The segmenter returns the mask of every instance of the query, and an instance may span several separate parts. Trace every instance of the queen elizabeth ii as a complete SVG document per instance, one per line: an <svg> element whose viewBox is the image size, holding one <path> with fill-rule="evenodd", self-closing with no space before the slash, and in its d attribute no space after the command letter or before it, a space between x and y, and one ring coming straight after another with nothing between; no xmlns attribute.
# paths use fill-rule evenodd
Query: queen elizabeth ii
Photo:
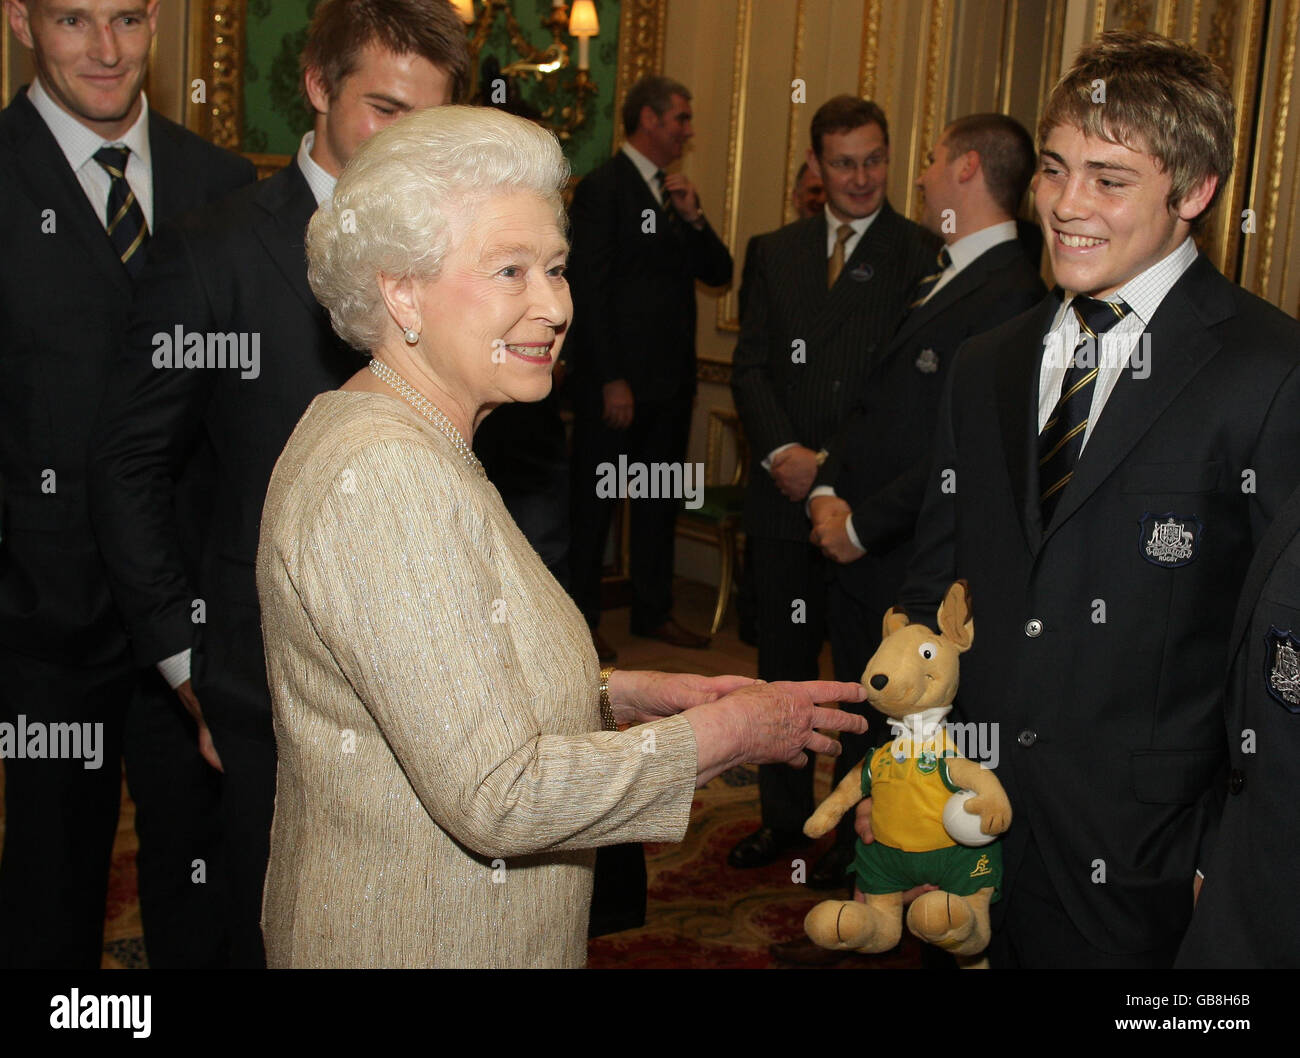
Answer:
<svg viewBox="0 0 1300 1058"><path fill-rule="evenodd" d="M839 746L814 728L861 730L861 718L813 703L862 699L856 684L760 684L745 678L600 670L585 622L515 526L469 447L474 430L493 407L545 397L572 311L564 271L567 248L560 191L568 170L553 136L528 122L490 109L445 106L409 115L373 137L356 154L308 228L309 281L341 336L371 359L342 389L319 396L304 414L274 470L263 515L257 572L279 759L276 805L262 917L271 966L578 966L584 962L594 848L618 842L682 840L695 789L727 768L745 762L797 762Z"/></svg>

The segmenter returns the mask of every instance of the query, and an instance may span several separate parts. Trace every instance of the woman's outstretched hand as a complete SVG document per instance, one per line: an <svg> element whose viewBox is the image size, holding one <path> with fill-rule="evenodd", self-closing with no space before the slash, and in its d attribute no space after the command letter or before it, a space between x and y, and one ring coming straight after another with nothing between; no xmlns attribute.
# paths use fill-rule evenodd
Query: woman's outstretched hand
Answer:
<svg viewBox="0 0 1300 1058"><path fill-rule="evenodd" d="M736 689L716 701L690 709L685 715L694 730L697 744L697 788L729 768L746 763L785 763L800 768L808 762L808 752L838 755L840 744L817 729L864 733L867 727L866 717L816 704L824 702L862 702L866 694L860 684L828 681L753 683Z"/></svg>
<svg viewBox="0 0 1300 1058"><path fill-rule="evenodd" d="M616 718L620 723L639 723L674 715L684 710L716 701L741 688L759 683L752 678L732 675L709 677L692 674L649 671L615 670L610 679L609 691Z"/></svg>

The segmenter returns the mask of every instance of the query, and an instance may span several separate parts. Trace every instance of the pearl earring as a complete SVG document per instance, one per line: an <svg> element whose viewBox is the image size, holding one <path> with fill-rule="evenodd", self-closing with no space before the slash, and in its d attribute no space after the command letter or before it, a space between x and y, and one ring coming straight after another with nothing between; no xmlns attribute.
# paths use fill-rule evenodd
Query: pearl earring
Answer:
<svg viewBox="0 0 1300 1058"><path fill-rule="evenodd" d="M420 336L419 332L412 327L407 327L404 332L404 338L407 344L412 346L418 343Z"/></svg>

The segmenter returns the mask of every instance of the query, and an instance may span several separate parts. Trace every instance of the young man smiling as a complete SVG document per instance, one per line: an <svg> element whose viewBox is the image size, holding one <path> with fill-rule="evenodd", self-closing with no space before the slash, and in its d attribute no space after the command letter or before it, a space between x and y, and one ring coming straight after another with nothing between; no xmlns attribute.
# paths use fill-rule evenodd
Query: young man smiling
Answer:
<svg viewBox="0 0 1300 1058"><path fill-rule="evenodd" d="M1253 550L1300 475L1300 325L1223 278L1191 239L1229 177L1233 154L1233 109L1225 77L1204 54L1154 34L1113 32L1086 46L1049 99L1040 127L1036 206L1060 289L1035 309L965 344L952 367L935 437L935 452L904 601L915 616L928 617L955 576L967 578L978 614L979 644L962 662L962 719L999 726L1001 776L1017 816L1005 840L1004 898L995 907L993 959L1000 966L1169 967L1188 922L1222 799L1226 757L1222 693L1232 608Z"/></svg>

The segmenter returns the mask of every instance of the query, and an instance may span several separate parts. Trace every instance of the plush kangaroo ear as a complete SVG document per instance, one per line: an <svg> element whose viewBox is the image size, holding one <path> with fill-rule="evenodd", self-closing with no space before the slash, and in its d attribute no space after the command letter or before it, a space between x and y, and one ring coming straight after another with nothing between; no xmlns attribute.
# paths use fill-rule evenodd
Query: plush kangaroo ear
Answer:
<svg viewBox="0 0 1300 1058"><path fill-rule="evenodd" d="M885 614L882 625L882 638L887 638L892 634L910 623L906 613L897 607L893 607Z"/></svg>
<svg viewBox="0 0 1300 1058"><path fill-rule="evenodd" d="M973 615L968 584L963 580L958 580L951 586L938 610L938 621L940 632L962 652L970 649L973 644Z"/></svg>

